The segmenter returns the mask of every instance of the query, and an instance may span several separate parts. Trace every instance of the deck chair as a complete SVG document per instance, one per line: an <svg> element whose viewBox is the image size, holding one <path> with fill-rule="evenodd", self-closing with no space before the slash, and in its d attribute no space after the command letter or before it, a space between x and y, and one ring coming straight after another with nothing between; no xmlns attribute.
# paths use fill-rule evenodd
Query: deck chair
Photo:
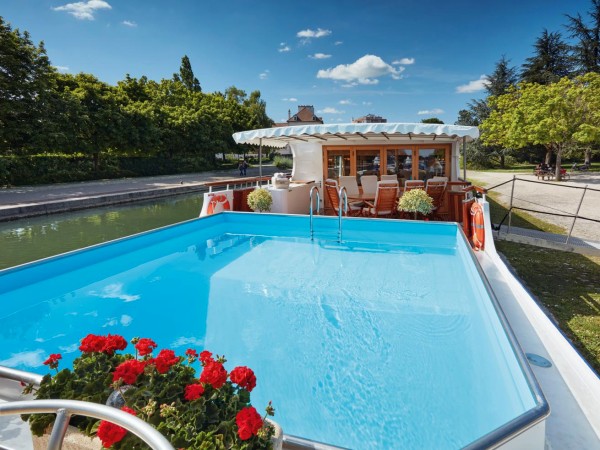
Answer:
<svg viewBox="0 0 600 450"><path fill-rule="evenodd" d="M433 205L432 218L435 220L442 220L439 211L443 204L444 200L444 194L446 189L447 183L446 181L437 181L427 180L426 189L427 194L433 199Z"/></svg>
<svg viewBox="0 0 600 450"><path fill-rule="evenodd" d="M398 180L397 175L393 174L383 174L385 175L381 175L381 181L396 181Z"/></svg>
<svg viewBox="0 0 600 450"><path fill-rule="evenodd" d="M361 178L361 182L363 194L375 194L377 189L377 184L378 180L377 175L363 175Z"/></svg>
<svg viewBox="0 0 600 450"><path fill-rule="evenodd" d="M392 217L396 212L396 206L399 188L397 181L378 181L375 199L373 203L367 201L363 202L367 205L363 210L363 215L370 217Z"/></svg>
<svg viewBox="0 0 600 450"><path fill-rule="evenodd" d="M404 192L411 191L409 190L416 189L425 189L425 185L424 181L420 180L407 180L404 185Z"/></svg>
<svg viewBox="0 0 600 450"><path fill-rule="evenodd" d="M339 201L339 190L337 181L333 179L328 179L324 182L326 194L330 204L334 211L336 215L338 215L340 206ZM344 212L342 209L343 214L351 216L357 216L361 214L364 203L352 203L348 202L348 211Z"/></svg>
<svg viewBox="0 0 600 450"><path fill-rule="evenodd" d="M339 185L346 188L348 196L359 195L359 190L356 177L354 176L339 176Z"/></svg>

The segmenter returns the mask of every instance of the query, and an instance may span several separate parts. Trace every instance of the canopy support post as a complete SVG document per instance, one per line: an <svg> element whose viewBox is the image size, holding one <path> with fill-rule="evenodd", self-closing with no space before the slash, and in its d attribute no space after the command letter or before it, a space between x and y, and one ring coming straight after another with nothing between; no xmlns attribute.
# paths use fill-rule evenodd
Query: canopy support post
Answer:
<svg viewBox="0 0 600 450"><path fill-rule="evenodd" d="M261 178L260 182L262 185L262 138L260 138L259 143L259 177Z"/></svg>
<svg viewBox="0 0 600 450"><path fill-rule="evenodd" d="M464 136L463 139L463 180L466 181L467 181L467 177L466 168L467 164L466 145L466 136Z"/></svg>

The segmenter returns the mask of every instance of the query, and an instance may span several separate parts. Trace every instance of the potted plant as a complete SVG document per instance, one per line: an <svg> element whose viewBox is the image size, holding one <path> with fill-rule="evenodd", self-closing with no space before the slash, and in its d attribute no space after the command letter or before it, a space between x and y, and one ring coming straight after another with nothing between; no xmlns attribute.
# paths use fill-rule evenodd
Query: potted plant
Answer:
<svg viewBox="0 0 600 450"><path fill-rule="evenodd" d="M434 209L433 200L423 189L413 189L401 195L398 205L398 210L402 212L410 212L414 213L414 219L416 220L418 214L427 215L431 213Z"/></svg>
<svg viewBox="0 0 600 450"><path fill-rule="evenodd" d="M134 354L120 354L129 345L124 338L116 335L98 336L90 334L83 339L79 348L82 354L73 361L73 369L58 370L61 354L52 354L44 363L57 372L45 376L37 390L30 385L25 388L26 392L33 391L36 399L56 398L89 401L117 407L150 423L170 441L175 448L198 449L271 449L275 443L272 439L276 432L281 435L280 427L265 418L275 414L270 402L266 409L266 414L263 418L250 403L250 393L256 385L256 378L252 370L241 365L228 372L225 367L226 359L205 350L199 353L194 349L187 349L184 356L177 356L173 350L163 349L158 352L156 343L148 338L134 338L131 342L135 350ZM137 437L115 424L75 415L71 420L72 425L88 436L96 435L104 448L123 449L135 449L148 448ZM36 414L22 417L29 421L33 436L40 436L47 432L55 419L55 414ZM194 366L199 366L201 370L198 378Z"/></svg>
<svg viewBox="0 0 600 450"><path fill-rule="evenodd" d="M248 205L253 211L264 212L270 210L273 202L271 194L267 189L263 188L257 188L248 195L247 201Z"/></svg>

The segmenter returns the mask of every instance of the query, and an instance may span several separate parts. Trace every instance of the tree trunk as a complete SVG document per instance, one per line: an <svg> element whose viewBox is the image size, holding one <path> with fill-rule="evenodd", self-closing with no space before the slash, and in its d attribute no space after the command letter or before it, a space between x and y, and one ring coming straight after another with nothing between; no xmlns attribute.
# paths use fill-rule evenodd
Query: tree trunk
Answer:
<svg viewBox="0 0 600 450"><path fill-rule="evenodd" d="M97 153L93 153L93 161L94 171L96 172L98 171L99 161L99 152L95 152Z"/></svg>
<svg viewBox="0 0 600 450"><path fill-rule="evenodd" d="M500 155L500 165L503 170L505 167L505 154L502 152Z"/></svg>
<svg viewBox="0 0 600 450"><path fill-rule="evenodd" d="M589 147L585 149L584 156L584 164L590 166L591 164L591 148Z"/></svg>
<svg viewBox="0 0 600 450"><path fill-rule="evenodd" d="M551 160L553 152L552 144L551 144L546 147L545 164L549 166L551 164Z"/></svg>
<svg viewBox="0 0 600 450"><path fill-rule="evenodd" d="M563 148L561 144L557 144L556 149L557 147L556 158L556 166L555 171L556 169L555 176L557 181L561 181L562 177L561 176L561 163Z"/></svg>

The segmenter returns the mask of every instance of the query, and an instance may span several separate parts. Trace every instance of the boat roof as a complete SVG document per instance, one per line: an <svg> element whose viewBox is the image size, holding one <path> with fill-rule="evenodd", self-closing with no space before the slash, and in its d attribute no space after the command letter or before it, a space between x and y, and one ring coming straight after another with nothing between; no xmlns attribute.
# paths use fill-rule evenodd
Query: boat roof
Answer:
<svg viewBox="0 0 600 450"><path fill-rule="evenodd" d="M414 137L418 139L429 139L434 140L439 137L454 140L465 137L467 141L471 141L479 137L479 131L477 127L469 126L438 124L412 123L349 123L345 124L334 124L302 125L259 129L234 133L233 138L237 144L246 144L263 145L277 147L285 147L288 143L299 142L319 142L323 144L342 144L349 139L379 140L384 139L392 142L410 140Z"/></svg>

